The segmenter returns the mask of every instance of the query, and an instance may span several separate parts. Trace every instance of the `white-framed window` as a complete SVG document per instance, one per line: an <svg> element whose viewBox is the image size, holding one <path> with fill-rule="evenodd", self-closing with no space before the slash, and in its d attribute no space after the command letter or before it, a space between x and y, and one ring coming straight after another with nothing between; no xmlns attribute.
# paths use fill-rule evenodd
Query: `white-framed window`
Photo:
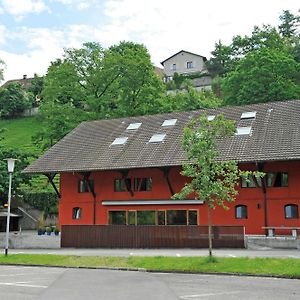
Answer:
<svg viewBox="0 0 300 300"><path fill-rule="evenodd" d="M176 69L176 63L173 63L171 66L171 70L175 71Z"/></svg>
<svg viewBox="0 0 300 300"><path fill-rule="evenodd" d="M81 219L82 215L82 209L79 207L74 207L72 211L72 218L77 220L80 219Z"/></svg>
<svg viewBox="0 0 300 300"><path fill-rule="evenodd" d="M188 61L187 64L187 69L192 69L193 67L193 62L192 61Z"/></svg>
<svg viewBox="0 0 300 300"><path fill-rule="evenodd" d="M248 217L247 210L247 206L245 205L238 205L236 206L235 207L235 218L238 219L247 219Z"/></svg>
<svg viewBox="0 0 300 300"><path fill-rule="evenodd" d="M292 204L287 204L289 205L285 205L284 210L285 214L285 218L288 219L298 219L298 205Z"/></svg>

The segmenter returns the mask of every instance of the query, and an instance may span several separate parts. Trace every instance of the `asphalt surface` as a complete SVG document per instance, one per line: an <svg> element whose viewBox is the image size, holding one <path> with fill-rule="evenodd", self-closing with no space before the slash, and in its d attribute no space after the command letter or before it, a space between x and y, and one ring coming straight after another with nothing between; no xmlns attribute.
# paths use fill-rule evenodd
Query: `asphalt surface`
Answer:
<svg viewBox="0 0 300 300"><path fill-rule="evenodd" d="M185 256L208 256L208 249L86 249L62 248L60 249L9 249L9 253L28 253L51 254L69 255L88 256L125 256L123 257L132 256L178 256L176 257ZM256 250L244 249L213 249L213 255L221 257L262 257L285 258L300 258L300 249L279 249L261 248Z"/></svg>
<svg viewBox="0 0 300 300"><path fill-rule="evenodd" d="M222 300L233 299L273 299L300 299L300 280L268 278L209 275L153 273L125 271L79 269L11 266L0 266L0 299L11 300L27 299L56 300L80 299L119 300L183 300L218 299Z"/></svg>

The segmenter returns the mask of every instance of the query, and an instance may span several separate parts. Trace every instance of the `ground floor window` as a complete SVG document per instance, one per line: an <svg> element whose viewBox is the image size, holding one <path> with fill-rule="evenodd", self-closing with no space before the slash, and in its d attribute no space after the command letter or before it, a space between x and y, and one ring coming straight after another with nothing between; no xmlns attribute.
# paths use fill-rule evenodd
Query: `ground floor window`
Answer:
<svg viewBox="0 0 300 300"><path fill-rule="evenodd" d="M144 210L130 210L128 211L109 211L109 224L114 225L198 225L198 210Z"/></svg>
<svg viewBox="0 0 300 300"><path fill-rule="evenodd" d="M285 218L290 219L297 219L298 217L298 206L294 204L287 204L289 205L285 205Z"/></svg>
<svg viewBox="0 0 300 300"><path fill-rule="evenodd" d="M247 206L245 205L238 205L236 206L235 207L235 218L238 219L247 219L248 216L247 211Z"/></svg>
<svg viewBox="0 0 300 300"><path fill-rule="evenodd" d="M72 211L72 218L75 219L81 219L82 211L83 210L79 207L74 207Z"/></svg>

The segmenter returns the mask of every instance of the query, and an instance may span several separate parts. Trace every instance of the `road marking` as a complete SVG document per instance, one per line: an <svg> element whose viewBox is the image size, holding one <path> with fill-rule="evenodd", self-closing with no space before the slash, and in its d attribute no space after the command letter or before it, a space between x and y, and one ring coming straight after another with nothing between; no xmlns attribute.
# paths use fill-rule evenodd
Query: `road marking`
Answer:
<svg viewBox="0 0 300 300"><path fill-rule="evenodd" d="M237 294L241 292L239 291L233 291L231 292L212 293L200 294L192 295L188 295L180 296L179 298L181 299L190 300L199 298L212 296L225 295Z"/></svg>
<svg viewBox="0 0 300 300"><path fill-rule="evenodd" d="M21 283L14 282L16 283L0 283L0 285L11 286L29 287L32 288L48 288L48 286L38 285L33 285Z"/></svg>

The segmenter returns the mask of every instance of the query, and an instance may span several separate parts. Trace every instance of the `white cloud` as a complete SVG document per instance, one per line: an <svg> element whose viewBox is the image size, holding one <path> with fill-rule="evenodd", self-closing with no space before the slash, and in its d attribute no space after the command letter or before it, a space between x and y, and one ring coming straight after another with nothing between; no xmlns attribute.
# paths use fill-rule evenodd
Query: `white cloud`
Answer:
<svg viewBox="0 0 300 300"><path fill-rule="evenodd" d="M278 18L283 9L288 9L297 12L298 6L297 1L291 0L285 0L283 4L281 0L273 0L271 5L268 1L253 0L248 2L244 1L229 0L225 1L219 0L204 1L194 0L177 1L169 0L154 0L150 1L132 0L109 0L106 4L105 14L110 18L110 24L103 28L105 35L116 40L128 39L144 43L150 51L153 60L156 64L178 51L183 49L204 55L205 56L210 56L210 52L214 49L214 45L220 38L224 43L229 43L234 35L239 35L250 34L254 25L271 24L275 25L278 22Z"/></svg>
<svg viewBox="0 0 300 300"><path fill-rule="evenodd" d="M46 5L43 0L3 0L1 1L2 9L2 10L17 17L17 18L21 18L25 15L29 14L30 13L40 13L44 11L49 11L49 9Z"/></svg>
<svg viewBox="0 0 300 300"><path fill-rule="evenodd" d="M89 8L94 5L97 1L91 0L87 1L89 0L52 0L53 2L57 2L62 4L66 6L69 6L74 7L78 10L85 10Z"/></svg>
<svg viewBox="0 0 300 300"><path fill-rule="evenodd" d="M278 24L278 18L283 9L288 9L297 14L298 6L297 1L291 0L273 0L271 5L266 1L238 2L234 0L213 0L206 2L195 0L186 0L182 2L172 0L154 0L150 1L138 0L107 0L99 13L96 23L78 24L68 24L60 28L32 28L22 27L10 32L4 26L0 27L0 43L8 43L10 39L24 44L31 50L26 54L16 54L0 51L0 58L5 61L7 68L4 75L6 80L21 77L23 73L32 76L34 72L44 75L50 62L61 56L65 47L80 47L85 41L99 41L105 48L124 40L129 40L142 43L149 49L153 62L157 65L166 58L182 49L200 54L209 57L215 43L220 39L225 43L229 43L234 35L250 34L254 25L271 24ZM84 9L86 4L90 4L93 11L94 21L99 8L91 5L101 1L71 0L50 0L46 3L59 2L71 8ZM3 3L12 3L10 9L16 14L26 13L23 2L34 3L44 3L40 1L33 1L25 0L19 1L2 1L3 9L8 9ZM46 9L41 6L26 10L31 12ZM17 2L20 7L16 8Z"/></svg>

